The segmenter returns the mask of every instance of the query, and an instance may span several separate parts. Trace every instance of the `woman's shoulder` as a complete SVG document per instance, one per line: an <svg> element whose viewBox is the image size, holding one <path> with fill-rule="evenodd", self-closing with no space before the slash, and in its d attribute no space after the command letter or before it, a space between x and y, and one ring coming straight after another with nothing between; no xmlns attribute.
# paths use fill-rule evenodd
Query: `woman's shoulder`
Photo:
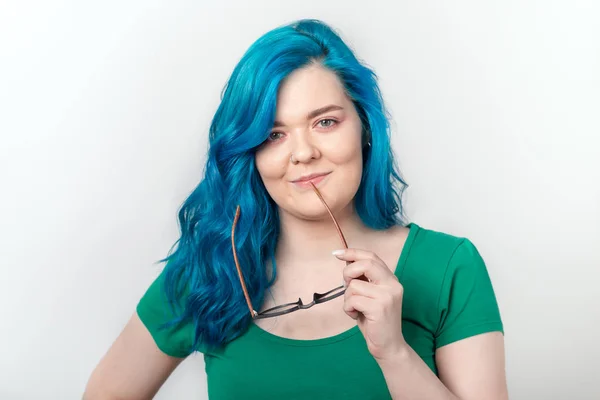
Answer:
<svg viewBox="0 0 600 400"><path fill-rule="evenodd" d="M185 357L192 352L192 346L194 339L194 328L191 321L184 322L176 320L181 316L183 309L183 299L175 303L170 302L166 294L166 286L165 282L166 270L164 269L154 280L147 289L139 301L136 307L136 311L138 316L153 338L158 347L166 354L175 357Z"/></svg>
<svg viewBox="0 0 600 400"><path fill-rule="evenodd" d="M447 278L448 273L460 266L464 269L482 269L483 261L474 243L467 237L462 236L430 228L417 223L413 222L403 225L396 225L378 233L373 242L373 247L383 260L395 266L396 275L402 280L415 279L425 282L441 284L442 279Z"/></svg>
<svg viewBox="0 0 600 400"><path fill-rule="evenodd" d="M470 275L487 275L486 263L476 244L468 237L423 227L416 224L409 224L410 230L409 238L410 248L406 260L406 272L411 272L421 278L425 275L430 275L444 281L453 280L458 273L463 280Z"/></svg>
<svg viewBox="0 0 600 400"><path fill-rule="evenodd" d="M409 231L400 260L396 274L405 288L405 296L416 296L419 302L423 302L432 307L438 300L440 291L446 280L451 279L453 264L470 257L464 252L474 246L469 239L446 232L433 229L411 222L407 227Z"/></svg>
<svg viewBox="0 0 600 400"><path fill-rule="evenodd" d="M469 309L466 304L473 301L478 304L477 309L480 313L488 313L498 320L498 310L493 289L484 259L475 245L469 238L441 231L426 228L413 223L408 225L410 232L401 272L397 274L404 287L404 297L411 310L415 311L415 315L427 312L437 321L441 315L445 315L452 303L454 310ZM470 314L465 312L461 318L466 318Z"/></svg>
<svg viewBox="0 0 600 400"><path fill-rule="evenodd" d="M476 252L475 245L469 238L443 231L437 230L423 226L413 222L406 225L409 230L408 237L405 244L407 248L407 255L406 262L421 267L427 266L426 270L433 273L432 269L440 269L445 271L449 264L453 261L474 256Z"/></svg>
<svg viewBox="0 0 600 400"><path fill-rule="evenodd" d="M415 224L410 224L412 241L400 279L404 287L404 298L407 317L418 320L435 334L438 347L472 335L489 331L503 331L499 309L494 290L484 259L477 247L469 238L422 227Z"/></svg>

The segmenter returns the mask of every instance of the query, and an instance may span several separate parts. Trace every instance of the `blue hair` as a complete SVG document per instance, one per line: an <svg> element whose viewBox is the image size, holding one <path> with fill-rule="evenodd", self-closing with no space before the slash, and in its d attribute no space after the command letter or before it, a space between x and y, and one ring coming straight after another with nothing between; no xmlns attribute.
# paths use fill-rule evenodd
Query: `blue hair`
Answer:
<svg viewBox="0 0 600 400"><path fill-rule="evenodd" d="M263 302L265 291L275 282L276 270L269 278L265 265L274 258L279 232L279 218L277 206L267 193L255 165L255 151L267 138L274 122L278 89L283 80L295 70L316 63L334 72L342 82L362 121L364 148L364 164L362 180L354 199L356 211L366 225L375 229L385 229L404 222L401 198L406 185L398 172L391 147L389 122L375 73L356 58L352 51L330 27L318 20L302 20L273 30L260 37L246 52L235 68L222 93L222 99L210 126L208 155L203 178L179 210L180 237L165 260L165 291L171 305L180 303L181 312L174 323L193 323L195 330L194 349L217 349L242 334L252 321L238 277L231 248L231 229L238 203L242 211L236 230L236 247L240 264L252 303L259 307Z"/></svg>

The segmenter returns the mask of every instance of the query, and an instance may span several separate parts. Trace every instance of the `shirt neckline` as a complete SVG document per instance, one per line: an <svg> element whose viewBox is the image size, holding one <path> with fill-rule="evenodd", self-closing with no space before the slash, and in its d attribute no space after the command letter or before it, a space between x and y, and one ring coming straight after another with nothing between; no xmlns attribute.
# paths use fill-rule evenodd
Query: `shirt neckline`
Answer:
<svg viewBox="0 0 600 400"><path fill-rule="evenodd" d="M271 333L259 327L255 323L251 322L249 328L249 333L255 333L260 337L270 341L289 346L300 347L307 347L327 345L342 341L351 337L360 332L358 324L338 334L327 337L315 339L295 339L279 336ZM418 224L410 223L405 227L409 227L409 232L400 254L394 273L399 278L400 278L416 236L420 228Z"/></svg>

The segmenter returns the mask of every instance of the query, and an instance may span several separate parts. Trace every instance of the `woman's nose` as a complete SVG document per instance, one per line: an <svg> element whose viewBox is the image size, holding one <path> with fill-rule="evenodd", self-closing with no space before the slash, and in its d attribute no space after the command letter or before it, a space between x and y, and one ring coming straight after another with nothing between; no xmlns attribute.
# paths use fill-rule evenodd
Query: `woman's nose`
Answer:
<svg viewBox="0 0 600 400"><path fill-rule="evenodd" d="M315 144L307 134L297 134L293 141L292 151L293 159L300 163L304 163L309 162L320 157L320 152Z"/></svg>

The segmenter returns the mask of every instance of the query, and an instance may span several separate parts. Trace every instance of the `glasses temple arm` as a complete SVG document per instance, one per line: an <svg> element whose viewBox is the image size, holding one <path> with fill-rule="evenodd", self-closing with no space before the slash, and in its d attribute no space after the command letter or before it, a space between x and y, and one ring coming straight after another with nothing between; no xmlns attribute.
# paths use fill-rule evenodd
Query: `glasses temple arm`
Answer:
<svg viewBox="0 0 600 400"><path fill-rule="evenodd" d="M349 248L348 247L346 240L340 227L332 212L319 191L316 187L313 182L309 181L311 185L313 190L319 198L325 207L329 214L337 230L339 236L345 249Z"/></svg>
<svg viewBox="0 0 600 400"><path fill-rule="evenodd" d="M232 227L231 237L234 260L242 288L248 307L253 318L257 317L257 313L254 309L248 293L239 263L235 246L235 230L240 214L240 206L238 205L236 209L236 213Z"/></svg>

